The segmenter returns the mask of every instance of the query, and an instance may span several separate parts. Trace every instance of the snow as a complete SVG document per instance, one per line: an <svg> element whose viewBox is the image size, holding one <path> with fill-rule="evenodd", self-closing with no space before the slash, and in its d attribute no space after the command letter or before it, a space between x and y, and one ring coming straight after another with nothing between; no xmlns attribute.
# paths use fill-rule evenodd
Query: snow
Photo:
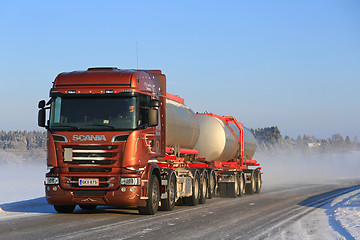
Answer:
<svg viewBox="0 0 360 240"><path fill-rule="evenodd" d="M279 232L277 239L360 239L360 186L351 191L337 197L333 200L324 205L318 207L314 207L306 214ZM52 206L48 205L44 196L44 187L43 183L45 174L47 172L45 163L34 162L25 164L14 164L4 163L0 164L0 221L12 218L33 216L39 214L51 214L55 212ZM352 172L358 172L359 159L356 156L357 163L350 162L349 157L341 158L347 160L348 165L352 166L348 172L352 178L356 175ZM270 175L276 176L276 168L273 173L268 173L268 187L275 187L276 183L270 181ZM306 182L311 181L311 172L306 179L301 178ZM337 166L331 159L327 158L328 167L331 163ZM336 177L342 178L346 176L341 174ZM266 186L265 181L266 172L264 175L264 187ZM292 172L294 181L296 173ZM321 176L321 180L329 180ZM311 207L301 206L310 210ZM273 161L266 164L275 163ZM288 160L289 166L291 165Z"/></svg>
<svg viewBox="0 0 360 240"><path fill-rule="evenodd" d="M30 164L0 164L0 205L8 203L26 200L37 198L45 196L45 190L43 182L44 182L45 174L47 172L46 168L46 164L36 163Z"/></svg>
<svg viewBox="0 0 360 240"><path fill-rule="evenodd" d="M277 238L271 238L274 239L292 239L296 240L311 239L360 239L360 189L342 195L336 198L332 201L311 211L286 228L282 229Z"/></svg>

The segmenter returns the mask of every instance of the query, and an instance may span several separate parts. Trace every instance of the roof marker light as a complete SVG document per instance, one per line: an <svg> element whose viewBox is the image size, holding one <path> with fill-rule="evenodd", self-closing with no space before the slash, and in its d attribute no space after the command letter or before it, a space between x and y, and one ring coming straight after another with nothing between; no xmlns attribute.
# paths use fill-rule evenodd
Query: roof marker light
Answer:
<svg viewBox="0 0 360 240"><path fill-rule="evenodd" d="M105 90L105 94L113 94L114 92L114 90Z"/></svg>
<svg viewBox="0 0 360 240"><path fill-rule="evenodd" d="M68 90L68 94L76 94L76 90Z"/></svg>

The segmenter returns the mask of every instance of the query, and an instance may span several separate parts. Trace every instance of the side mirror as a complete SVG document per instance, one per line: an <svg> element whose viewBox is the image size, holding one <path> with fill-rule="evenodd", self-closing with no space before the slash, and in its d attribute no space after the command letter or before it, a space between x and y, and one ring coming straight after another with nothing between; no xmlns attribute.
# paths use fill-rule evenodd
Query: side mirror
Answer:
<svg viewBox="0 0 360 240"><path fill-rule="evenodd" d="M152 99L150 102L150 107L152 108L156 107L160 107L160 101L156 99Z"/></svg>
<svg viewBox="0 0 360 240"><path fill-rule="evenodd" d="M157 126L158 124L158 110L154 108L151 108L149 111L149 126Z"/></svg>
<svg viewBox="0 0 360 240"><path fill-rule="evenodd" d="M45 100L41 100L40 102L39 100L38 107L39 108L44 108L46 104Z"/></svg>
<svg viewBox="0 0 360 240"><path fill-rule="evenodd" d="M41 108L38 113L38 125L39 127L43 127L47 126L45 124L46 112L44 111L47 111L43 108Z"/></svg>

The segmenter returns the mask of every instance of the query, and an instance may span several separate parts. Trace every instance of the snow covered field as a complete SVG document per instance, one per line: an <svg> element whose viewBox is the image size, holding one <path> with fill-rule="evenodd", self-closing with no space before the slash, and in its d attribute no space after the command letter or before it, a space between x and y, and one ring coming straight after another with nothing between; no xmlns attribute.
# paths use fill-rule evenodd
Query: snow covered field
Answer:
<svg viewBox="0 0 360 240"><path fill-rule="evenodd" d="M317 155L307 155L271 158L273 156L258 156L257 159L261 159L264 173L263 179L264 183L264 188L279 188L286 179L288 184L298 184L320 182L335 182L345 178L359 177L360 153L356 153L341 155L327 155L323 156ZM314 207L312 211L300 218L293 224L289 226L278 235L278 239L360 239L360 185L352 191L338 197L334 200L324 205L318 207ZM36 162L24 164L14 164L4 163L0 164L0 221L8 218L26 214L30 216L33 214L51 214L56 212L47 203L44 196L44 187L43 183L47 165ZM308 169L307 174L304 173L303 169Z"/></svg>

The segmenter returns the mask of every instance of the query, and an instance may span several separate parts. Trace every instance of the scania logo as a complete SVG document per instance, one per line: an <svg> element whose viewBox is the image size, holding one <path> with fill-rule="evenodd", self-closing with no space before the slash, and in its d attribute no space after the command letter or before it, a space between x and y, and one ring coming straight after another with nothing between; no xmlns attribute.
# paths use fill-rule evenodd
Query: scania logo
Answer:
<svg viewBox="0 0 360 240"><path fill-rule="evenodd" d="M75 141L106 141L106 139L104 135L73 135L72 140Z"/></svg>

